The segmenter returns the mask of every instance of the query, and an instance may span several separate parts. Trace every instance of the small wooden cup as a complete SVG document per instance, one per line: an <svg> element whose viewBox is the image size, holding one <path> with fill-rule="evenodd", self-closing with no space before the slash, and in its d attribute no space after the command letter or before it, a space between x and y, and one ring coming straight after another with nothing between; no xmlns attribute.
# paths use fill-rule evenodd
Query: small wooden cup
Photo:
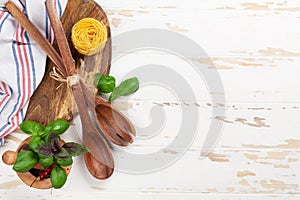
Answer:
<svg viewBox="0 0 300 200"><path fill-rule="evenodd" d="M23 182L29 186L39 189L47 189L52 188L52 184L51 183L50 178L45 179L41 180L36 180L37 177L36 177L29 172L19 173L21 172L16 172L18 176ZM20 143L18 147L16 152L9 150L3 153L5 154L2 155L2 159L4 163L8 165L12 165L16 162L16 158L18 153L24 145L28 144L31 137L28 137ZM70 172L72 165L70 165L68 166L62 167L66 173L68 175ZM41 163L37 163L34 167L34 168L39 169L45 169L39 164ZM61 141L61 145L63 145L65 143L62 139Z"/></svg>

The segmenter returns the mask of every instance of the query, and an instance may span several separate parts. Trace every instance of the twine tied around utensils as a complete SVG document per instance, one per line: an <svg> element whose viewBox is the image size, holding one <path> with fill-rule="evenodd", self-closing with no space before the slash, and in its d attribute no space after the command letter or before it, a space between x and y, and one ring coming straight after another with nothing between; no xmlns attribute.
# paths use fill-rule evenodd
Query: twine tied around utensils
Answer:
<svg viewBox="0 0 300 200"><path fill-rule="evenodd" d="M49 74L50 77L55 80L59 82L61 82L60 83L56 89L59 89L61 87L63 83L66 83L68 88L70 88L74 85L78 83L79 83L80 79L78 74L72 75L73 76L68 76L66 77L62 71L59 68L53 67L53 69Z"/></svg>

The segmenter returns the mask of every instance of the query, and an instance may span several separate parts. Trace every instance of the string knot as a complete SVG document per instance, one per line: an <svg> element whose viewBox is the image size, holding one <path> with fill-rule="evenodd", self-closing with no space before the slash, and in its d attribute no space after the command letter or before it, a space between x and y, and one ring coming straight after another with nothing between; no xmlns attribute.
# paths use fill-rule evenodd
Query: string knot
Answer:
<svg viewBox="0 0 300 200"><path fill-rule="evenodd" d="M55 67L53 67L53 69L49 74L50 77L55 80L61 83L56 89L60 88L64 82L65 83L66 83L68 88L70 88L74 85L78 83L79 83L80 79L79 80L79 75L77 74L71 76L67 76L67 77L64 75L62 71Z"/></svg>

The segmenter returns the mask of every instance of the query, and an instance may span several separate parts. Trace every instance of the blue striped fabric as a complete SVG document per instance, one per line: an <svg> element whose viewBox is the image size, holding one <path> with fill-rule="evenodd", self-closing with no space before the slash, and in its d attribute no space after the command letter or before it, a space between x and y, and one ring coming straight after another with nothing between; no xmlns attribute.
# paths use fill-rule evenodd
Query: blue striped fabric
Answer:
<svg viewBox="0 0 300 200"><path fill-rule="evenodd" d="M35 90L42 79L45 69L46 55L33 40L18 22L14 19L3 5L6 1L0 0L0 142L0 147L3 143L2 138L15 130L19 128L19 124L23 121L27 108L29 100ZM21 11L30 19L47 38L52 43L54 36L46 11L44 4L45 0L12 0ZM53 0L57 11L61 17L66 4L66 0Z"/></svg>

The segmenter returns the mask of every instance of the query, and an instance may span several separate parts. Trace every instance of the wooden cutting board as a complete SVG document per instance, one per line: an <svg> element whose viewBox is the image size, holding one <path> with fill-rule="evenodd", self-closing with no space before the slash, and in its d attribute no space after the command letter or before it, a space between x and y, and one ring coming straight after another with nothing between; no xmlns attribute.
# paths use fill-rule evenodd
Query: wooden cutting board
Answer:
<svg viewBox="0 0 300 200"><path fill-rule="evenodd" d="M87 84L88 88L94 92L97 92L93 84L93 78L95 73L99 72L104 74L108 74L110 69L111 55L111 41L110 39L111 35L109 22L105 13L101 7L95 2L91 0L69 0L61 20L71 49L72 54L77 66L81 79ZM49 74L53 69L54 65L50 59L47 59L45 74L40 84L30 100L25 119L28 120L38 121L44 125L56 119L64 119L69 121L72 120L77 109L71 93L65 83L58 82L50 77ZM79 20L88 17L95 18L103 23L107 27L108 39L106 45L103 51L91 56L84 56L78 53L71 43L71 30L74 24ZM80 68L80 59L84 60L85 66ZM54 41L53 46L58 51L56 41Z"/></svg>

